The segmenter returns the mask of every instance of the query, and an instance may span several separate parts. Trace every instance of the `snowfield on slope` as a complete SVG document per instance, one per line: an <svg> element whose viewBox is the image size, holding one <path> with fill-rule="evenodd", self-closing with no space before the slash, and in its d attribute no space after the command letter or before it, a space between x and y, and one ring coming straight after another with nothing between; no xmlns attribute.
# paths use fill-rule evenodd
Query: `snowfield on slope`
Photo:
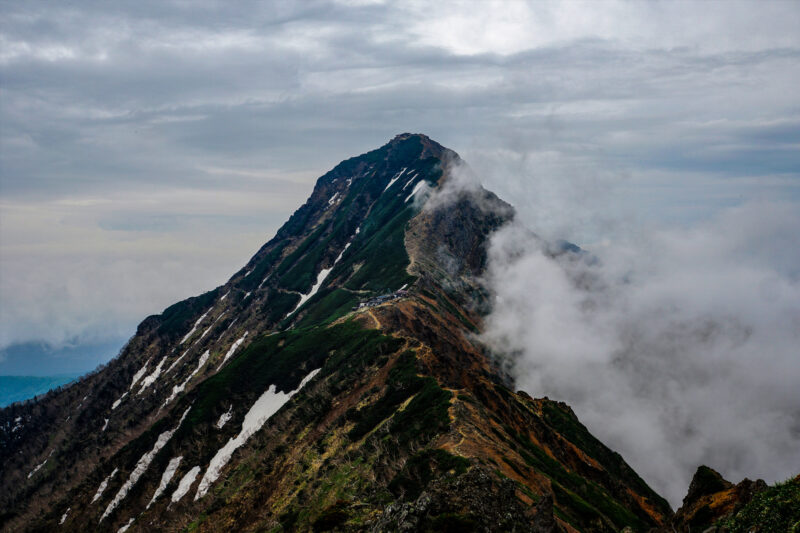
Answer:
<svg viewBox="0 0 800 533"><path fill-rule="evenodd" d="M213 308L210 308L197 320L192 328L182 339L179 344L185 343L197 329L199 325L205 318L210 312Z"/></svg>
<svg viewBox="0 0 800 533"><path fill-rule="evenodd" d="M177 395L184 391L186 386L189 382L201 369L205 364L210 356L210 351L206 350L199 359L197 367L193 371L185 380L184 382L179 385L173 386L172 392L163 405L164 407L177 397Z"/></svg>
<svg viewBox="0 0 800 533"><path fill-rule="evenodd" d="M202 498L220 475L223 468L227 464L235 450L244 445L249 438L264 426L267 420L281 408L293 395L299 391L321 370L317 369L312 371L302 380L297 389L287 393L277 392L275 385L271 385L256 401L245 416L240 433L235 437L230 439L215 455L211 460L206 472L200 482L195 496L195 500Z"/></svg>
<svg viewBox="0 0 800 533"><path fill-rule="evenodd" d="M396 176L392 178L385 188L383 192L385 193L405 172L407 168L408 167L404 167Z"/></svg>
<svg viewBox="0 0 800 533"><path fill-rule="evenodd" d="M217 429L222 429L227 422L232 418L232 404L231 404L228 411L222 414L216 424Z"/></svg>
<svg viewBox="0 0 800 533"><path fill-rule="evenodd" d="M131 384L128 390L132 390L141 377L146 373L148 365L151 359L147 359L149 360L144 364L142 368L134 374Z"/></svg>
<svg viewBox="0 0 800 533"><path fill-rule="evenodd" d="M34 468L28 475L28 479L29 479L46 464L49 459L53 454L55 450L55 448L54 448L43 462L35 467Z"/></svg>
<svg viewBox="0 0 800 533"><path fill-rule="evenodd" d="M283 319L287 318L293 314L299 309L318 292L326 278L343 256L345 252L350 246L355 235L345 244L343 249L337 257L331 267L326 269L322 269L319 273L315 284L307 294L301 296L300 300L296 305ZM359 234L359 229L357 229L355 234Z"/></svg>
<svg viewBox="0 0 800 533"><path fill-rule="evenodd" d="M190 406L184 412L178 424L174 429L162 433L158 438L151 451L145 453L140 459L126 481L120 489L115 497L109 504L100 519L100 523L113 511L126 496L130 490L138 481L146 471L158 452L163 448L179 428L191 408Z"/></svg>
<svg viewBox="0 0 800 533"><path fill-rule="evenodd" d="M191 348L190 348L186 350L185 350L183 354L174 361L167 370L166 373L168 373L175 368L178 364L185 356Z"/></svg>
<svg viewBox="0 0 800 533"><path fill-rule="evenodd" d="M171 498L171 503L176 503L188 493L191 487L201 470L200 466L195 466L186 473L179 483L179 485L172 495Z"/></svg>
<svg viewBox="0 0 800 533"><path fill-rule="evenodd" d="M420 180L414 187L411 192L405 200L404 202L407 203L413 197L422 190L428 186L426 182L424 180Z"/></svg>
<svg viewBox="0 0 800 533"><path fill-rule="evenodd" d="M125 533L135 521L135 517L132 517L126 524L120 527L117 531L117 533Z"/></svg>
<svg viewBox="0 0 800 533"><path fill-rule="evenodd" d="M160 482L151 499L145 509L149 509L151 506L164 491L168 485L178 468L182 460L182 455L171 459L162 475Z"/></svg>
<svg viewBox="0 0 800 533"><path fill-rule="evenodd" d="M220 363L219 367L220 369L235 352L238 348L244 341L248 335L250 331L246 331L238 340L233 343L229 350L226 354L222 362Z"/></svg>
<svg viewBox="0 0 800 533"><path fill-rule="evenodd" d="M161 370L163 365L167 358L167 356L164 356L156 367L151 374L147 375L141 382L140 389L137 394L140 395L151 385L156 381L161 374Z"/></svg>
<svg viewBox="0 0 800 533"><path fill-rule="evenodd" d="M91 503L95 503L102 495L106 489L111 479L117 474L118 470L116 467L112 472L112 473L103 480L99 486L91 502Z"/></svg>

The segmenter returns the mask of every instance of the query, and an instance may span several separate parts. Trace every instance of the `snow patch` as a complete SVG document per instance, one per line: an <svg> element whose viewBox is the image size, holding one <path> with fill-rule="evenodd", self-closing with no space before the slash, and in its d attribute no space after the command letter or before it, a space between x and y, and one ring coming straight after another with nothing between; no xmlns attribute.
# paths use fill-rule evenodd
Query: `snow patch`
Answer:
<svg viewBox="0 0 800 533"><path fill-rule="evenodd" d="M402 189L403 190L405 190L408 186L414 182L414 180L418 174L416 172L414 173L409 175L409 179L407 181L404 185Z"/></svg>
<svg viewBox="0 0 800 533"><path fill-rule="evenodd" d="M329 274L340 260L343 256L345 251L349 248L352 242L348 242L338 256L331 267L327 269L322 269L318 275L315 285L313 286L308 294L302 295L298 303L284 318L291 316L294 313L316 294ZM359 229L356 229L355 235L359 233Z"/></svg>
<svg viewBox="0 0 800 533"><path fill-rule="evenodd" d="M222 429L225 424L232 418L232 404L231 404L228 411L222 414L219 419L216 425L217 429Z"/></svg>
<svg viewBox="0 0 800 533"><path fill-rule="evenodd" d="M191 336L197 329L200 323L202 322L212 309L211 308L203 314L195 323L191 330L186 334L179 344L185 343L187 339L191 337Z"/></svg>
<svg viewBox="0 0 800 533"><path fill-rule="evenodd" d="M63 525L71 509L72 508L67 508L67 509L60 519L59 525Z"/></svg>
<svg viewBox="0 0 800 533"><path fill-rule="evenodd" d="M406 203L416 194L428 186L426 182L424 180L420 180L415 186L412 191L405 200L405 204Z"/></svg>
<svg viewBox="0 0 800 533"><path fill-rule="evenodd" d="M49 454L47 459L42 463L38 465L29 473L27 477L29 479L45 465L52 454L52 450L50 454Z"/></svg>
<svg viewBox="0 0 800 533"><path fill-rule="evenodd" d="M146 509L149 509L159 496L163 493L177 470L182 460L182 455L171 459L162 475L159 485L155 491L149 503L147 504Z"/></svg>
<svg viewBox="0 0 800 533"><path fill-rule="evenodd" d="M253 292L248 291L243 298L243 300L248 298L252 293Z"/></svg>
<svg viewBox="0 0 800 533"><path fill-rule="evenodd" d="M343 249L337 257L334 263L334 266L340 261L344 254L346 250L350 247L351 243L352 242L348 242L344 247Z"/></svg>
<svg viewBox="0 0 800 533"><path fill-rule="evenodd" d="M231 291L229 289L220 299L220 301L224 301L228 295L229 295Z"/></svg>
<svg viewBox="0 0 800 533"><path fill-rule="evenodd" d="M117 533L125 533L135 521L135 517L132 517L126 524L120 527L117 531Z"/></svg>
<svg viewBox="0 0 800 533"><path fill-rule="evenodd" d="M226 354L223 360L219 366L221 368L226 362L229 359L242 343L248 335L249 331L246 331L243 336L233 343L229 350Z"/></svg>
<svg viewBox="0 0 800 533"><path fill-rule="evenodd" d="M171 497L171 502L176 503L186 495L200 472L200 466L195 466L185 474L179 483L179 485Z"/></svg>
<svg viewBox="0 0 800 533"><path fill-rule="evenodd" d="M101 432L104 432L107 428L109 421L109 419L107 418L104 419L104 424L101 430Z"/></svg>
<svg viewBox="0 0 800 533"><path fill-rule="evenodd" d="M393 177L385 188L383 192L386 192L406 171L407 167L404 167L398 174Z"/></svg>
<svg viewBox="0 0 800 533"><path fill-rule="evenodd" d="M226 315L227 311L223 311L212 323L212 324L207 327L201 335L193 344L193 346L199 343L217 323L221 319Z"/></svg>
<svg viewBox="0 0 800 533"><path fill-rule="evenodd" d="M131 384L128 390L130 391L147 371L147 367L151 359L148 359L148 360L142 368L134 374Z"/></svg>
<svg viewBox="0 0 800 533"><path fill-rule="evenodd" d="M46 458L45 461L42 463L38 465L29 473L27 477L29 479L39 470L46 464L47 460Z"/></svg>
<svg viewBox="0 0 800 533"><path fill-rule="evenodd" d="M161 360L152 373L145 377L142 381L140 389L137 394L140 395L144 392L144 390L154 383L158 378L160 376L162 367L167 358L165 355Z"/></svg>
<svg viewBox="0 0 800 533"><path fill-rule="evenodd" d="M118 470L116 467L112 472L112 473L103 480L99 486L91 502L94 503L100 498L107 487L111 479L117 474Z"/></svg>
<svg viewBox="0 0 800 533"><path fill-rule="evenodd" d="M173 386L172 394L168 397L163 405L165 407L179 394L184 391L186 386L189 382L200 370L205 364L210 356L210 351L206 350L201 356L195 369L185 380L182 384Z"/></svg>
<svg viewBox="0 0 800 533"><path fill-rule="evenodd" d="M166 373L168 373L175 368L178 364L184 357L188 352L189 350L188 348L184 353L173 362L167 370Z"/></svg>
<svg viewBox="0 0 800 533"><path fill-rule="evenodd" d="M316 294L329 273L331 272L333 267L326 269L322 269L319 273L315 285L313 286L308 294L302 295L299 301L295 307L287 314L285 318L290 316L300 308L304 304L311 298Z"/></svg>
<svg viewBox="0 0 800 533"><path fill-rule="evenodd" d="M257 289L258 290L260 290L266 282L270 277L269 273L262 281L259 285Z"/></svg>
<svg viewBox="0 0 800 533"><path fill-rule="evenodd" d="M195 496L195 500L202 498L220 475L222 470L230 459L235 450L244 445L249 438L264 426L267 420L283 406L293 395L299 391L321 370L317 369L312 371L302 380L297 389L286 393L278 392L274 384L269 387L256 401L245 416L240 433L235 438L231 438L215 455L211 460L205 474L201 480Z"/></svg>
<svg viewBox="0 0 800 533"><path fill-rule="evenodd" d="M177 426L173 429L160 434L154 445L153 449L142 456L131 473L128 479L119 490L115 497L109 504L100 519L100 523L113 511L126 496L129 491L138 481L146 471L158 452L164 447L178 429L191 408L191 405L183 414Z"/></svg>
<svg viewBox="0 0 800 533"><path fill-rule="evenodd" d="M339 194L337 191L328 201L328 205L331 206L335 203L337 198Z"/></svg>
<svg viewBox="0 0 800 533"><path fill-rule="evenodd" d="M111 409L114 410L120 405L123 400L128 394L127 390L122 396L113 403Z"/></svg>

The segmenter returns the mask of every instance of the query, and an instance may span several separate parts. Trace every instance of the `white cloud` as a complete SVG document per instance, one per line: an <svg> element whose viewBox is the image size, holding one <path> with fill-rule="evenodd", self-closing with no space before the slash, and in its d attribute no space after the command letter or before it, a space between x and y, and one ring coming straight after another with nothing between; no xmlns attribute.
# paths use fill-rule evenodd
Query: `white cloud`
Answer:
<svg viewBox="0 0 800 533"><path fill-rule="evenodd" d="M793 475L800 460L800 397L795 393L800 374L797 357L800 334L800 247L796 231L800 220L795 204L757 203L723 211L715 220L687 229L646 232L634 240L591 250L600 260L553 258L543 253L539 242L513 226L493 238L489 280L496 297L495 309L488 319L485 339L504 355L519 387L534 395L567 401L593 433L618 452L658 491L677 507L698 464L707 464L731 479L762 477L771 482Z"/></svg>

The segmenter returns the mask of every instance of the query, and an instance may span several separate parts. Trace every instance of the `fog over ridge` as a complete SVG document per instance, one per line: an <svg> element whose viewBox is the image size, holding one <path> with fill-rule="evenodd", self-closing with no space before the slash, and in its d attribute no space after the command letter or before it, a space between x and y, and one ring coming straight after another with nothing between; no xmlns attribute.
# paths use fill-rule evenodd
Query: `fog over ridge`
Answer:
<svg viewBox="0 0 800 533"><path fill-rule="evenodd" d="M725 209L712 219L687 228L654 229L577 254L550 255L546 244L520 223L507 226L492 236L487 284L495 301L482 338L500 355L521 389L536 397L545 396L568 403L590 431L622 457L677 509L698 464L710 465L732 481L761 477L772 483L796 474L800 459L800 394L796 393L800 377L797 348L800 344L800 248L796 231L800 224L800 214L791 203L760 201ZM524 215L525 205L516 206Z"/></svg>

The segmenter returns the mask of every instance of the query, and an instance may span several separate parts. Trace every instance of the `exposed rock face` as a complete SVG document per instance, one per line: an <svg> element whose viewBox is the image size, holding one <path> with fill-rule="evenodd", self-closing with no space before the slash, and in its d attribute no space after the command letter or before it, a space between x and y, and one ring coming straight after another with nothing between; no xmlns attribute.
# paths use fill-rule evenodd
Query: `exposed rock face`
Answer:
<svg viewBox="0 0 800 533"><path fill-rule="evenodd" d="M535 533L556 533L563 530L557 524L554 514L554 502L551 494L544 494L536 507L532 524L532 528Z"/></svg>
<svg viewBox="0 0 800 533"><path fill-rule="evenodd" d="M486 468L476 467L455 479L443 478L437 479L413 502L391 504L385 508L380 519L371 530L375 532L414 531L497 531L536 533L546 530L536 528L527 515L527 510L516 496L517 487L509 479L499 479ZM555 527L552 517L552 498L549 521Z"/></svg>
<svg viewBox="0 0 800 533"><path fill-rule="evenodd" d="M420 194L441 187L458 155L422 135L402 134L377 150L346 160L319 179L310 198L240 271L222 286L169 307L160 315L146 318L121 353L102 370L55 394L0 411L0 428L12 428L19 418L25 427L15 431L0 429L0 527L5 531L115 531L126 525L129 531L536 531L644 531L669 524L672 514L668 505L616 454L591 435L567 405L515 391L486 348L475 340L490 302L480 280L486 266L486 249L491 233L513 218L513 210L487 190L475 189L456 195L450 203L426 210ZM691 502L702 502L734 489L710 476L693 485ZM377 305L359 309L357 304L389 292L394 296ZM691 521L702 511L692 503L683 514Z"/></svg>
<svg viewBox="0 0 800 533"><path fill-rule="evenodd" d="M726 480L716 471L704 465L699 467L692 479L687 495L684 499L681 508L677 511L673 520L673 527L679 531L704 531L720 521L730 517L751 501L756 493L767 490L767 484L762 480L753 481L746 479L735 485Z"/></svg>

